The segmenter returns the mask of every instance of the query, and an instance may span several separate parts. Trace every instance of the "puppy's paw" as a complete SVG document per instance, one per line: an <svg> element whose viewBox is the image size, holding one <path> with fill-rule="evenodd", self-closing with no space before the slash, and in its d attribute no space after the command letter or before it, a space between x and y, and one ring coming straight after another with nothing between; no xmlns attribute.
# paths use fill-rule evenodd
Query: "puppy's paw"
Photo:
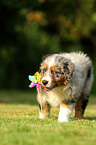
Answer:
<svg viewBox="0 0 96 145"><path fill-rule="evenodd" d="M72 113L72 110L68 109L70 108L65 108L61 107L60 110L58 120L58 122L68 122Z"/></svg>
<svg viewBox="0 0 96 145"><path fill-rule="evenodd" d="M51 115L49 113L45 114L44 114L40 112L39 113L39 118L42 119L47 118Z"/></svg>
<svg viewBox="0 0 96 145"><path fill-rule="evenodd" d="M60 122L68 122L69 120L70 119L65 117L59 116L58 121L58 122L62 123Z"/></svg>

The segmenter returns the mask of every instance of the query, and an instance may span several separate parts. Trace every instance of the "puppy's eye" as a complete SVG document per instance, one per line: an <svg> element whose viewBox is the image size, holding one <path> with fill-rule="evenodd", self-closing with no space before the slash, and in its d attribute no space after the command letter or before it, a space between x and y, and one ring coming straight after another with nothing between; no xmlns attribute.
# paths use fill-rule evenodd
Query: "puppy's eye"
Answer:
<svg viewBox="0 0 96 145"><path fill-rule="evenodd" d="M41 70L41 74L43 74L48 70L44 68L44 69Z"/></svg>
<svg viewBox="0 0 96 145"><path fill-rule="evenodd" d="M59 72L57 71L51 70L51 74L54 75L56 75L57 76Z"/></svg>
<svg viewBox="0 0 96 145"><path fill-rule="evenodd" d="M55 71L51 70L51 74L54 74L54 72Z"/></svg>
<svg viewBox="0 0 96 145"><path fill-rule="evenodd" d="M59 78L59 75L56 75L57 78Z"/></svg>

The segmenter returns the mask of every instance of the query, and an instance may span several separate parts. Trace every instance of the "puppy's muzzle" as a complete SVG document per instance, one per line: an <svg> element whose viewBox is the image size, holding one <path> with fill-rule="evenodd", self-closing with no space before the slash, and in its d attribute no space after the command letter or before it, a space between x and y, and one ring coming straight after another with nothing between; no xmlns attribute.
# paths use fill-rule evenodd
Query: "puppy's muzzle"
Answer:
<svg viewBox="0 0 96 145"><path fill-rule="evenodd" d="M48 81L46 80L42 80L42 83L44 86L48 84Z"/></svg>

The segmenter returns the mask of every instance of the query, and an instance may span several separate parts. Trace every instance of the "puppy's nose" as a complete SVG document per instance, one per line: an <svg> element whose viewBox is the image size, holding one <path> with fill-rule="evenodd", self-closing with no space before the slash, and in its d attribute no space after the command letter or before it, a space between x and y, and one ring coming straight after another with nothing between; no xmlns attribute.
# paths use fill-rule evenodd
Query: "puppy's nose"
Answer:
<svg viewBox="0 0 96 145"><path fill-rule="evenodd" d="M42 82L43 85L47 85L48 83L48 81L44 80Z"/></svg>

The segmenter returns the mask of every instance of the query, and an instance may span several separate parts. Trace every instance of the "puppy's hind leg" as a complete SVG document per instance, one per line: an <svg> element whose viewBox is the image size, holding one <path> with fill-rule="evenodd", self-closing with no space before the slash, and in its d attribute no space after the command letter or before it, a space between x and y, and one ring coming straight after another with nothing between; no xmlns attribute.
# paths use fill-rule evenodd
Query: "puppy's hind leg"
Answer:
<svg viewBox="0 0 96 145"><path fill-rule="evenodd" d="M50 110L51 106L46 102L45 104L41 106L39 103L39 118L41 119L46 118L50 116Z"/></svg>
<svg viewBox="0 0 96 145"><path fill-rule="evenodd" d="M91 88L93 80L93 69L92 65L90 66L89 64L88 69L85 81L84 87L80 96L78 100L77 101L75 108L75 118L78 119L82 119L84 114L84 112L88 103L90 91L91 91Z"/></svg>
<svg viewBox="0 0 96 145"><path fill-rule="evenodd" d="M82 119L84 114L84 112L88 103L89 96L82 94L77 101L75 107L75 119Z"/></svg>

